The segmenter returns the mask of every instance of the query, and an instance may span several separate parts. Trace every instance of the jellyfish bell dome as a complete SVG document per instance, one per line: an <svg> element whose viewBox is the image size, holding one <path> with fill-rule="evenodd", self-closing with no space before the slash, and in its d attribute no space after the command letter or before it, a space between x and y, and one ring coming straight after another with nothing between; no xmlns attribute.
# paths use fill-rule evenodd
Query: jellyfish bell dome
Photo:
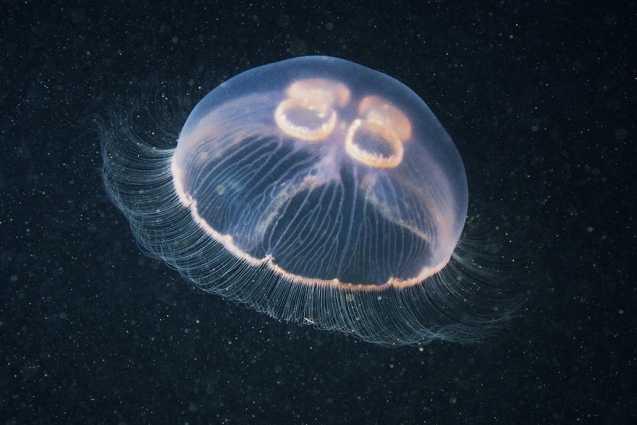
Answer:
<svg viewBox="0 0 637 425"><path fill-rule="evenodd" d="M300 284L337 286L354 285L362 290L388 285L402 286L416 284L437 272L448 262L461 234L467 210L467 184L462 160L450 138L424 102L407 87L388 76L345 60L311 57L285 61L244 72L211 92L194 109L183 127L172 161L173 184L182 204L191 210L193 219L212 238L238 259L252 266L263 265L282 278Z"/></svg>
<svg viewBox="0 0 637 425"><path fill-rule="evenodd" d="M177 144L160 149L144 140L143 131L103 131L104 179L109 196L126 215L136 237L151 255L162 259L201 289L238 301L278 319L344 332L371 342L389 345L421 344L436 339L464 341L476 339L499 319L488 299L490 291L473 289L483 276L457 250L467 215L468 191L463 162L454 143L427 105L409 88L389 76L345 60L327 57L302 57L259 67L239 74L214 89L194 107L179 134Z"/></svg>

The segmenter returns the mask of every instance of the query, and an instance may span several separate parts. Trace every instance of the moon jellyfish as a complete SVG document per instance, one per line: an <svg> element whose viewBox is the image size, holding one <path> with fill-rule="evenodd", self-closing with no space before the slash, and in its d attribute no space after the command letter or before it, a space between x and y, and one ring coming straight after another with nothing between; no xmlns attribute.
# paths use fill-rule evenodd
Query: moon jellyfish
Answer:
<svg viewBox="0 0 637 425"><path fill-rule="evenodd" d="M140 127L124 119L118 125L101 127L106 192L129 221L135 237L149 254L162 260L201 289L244 304L277 319L348 334L370 342L388 345L424 344L433 340L474 341L488 333L509 313L499 296L505 283L494 268L480 262L481 257L462 236L468 209L468 187L464 164L453 141L427 105L412 90L391 77L348 61L329 57L303 57L254 68L229 79L207 94L191 111L174 143L159 146L151 140L157 121Z"/></svg>

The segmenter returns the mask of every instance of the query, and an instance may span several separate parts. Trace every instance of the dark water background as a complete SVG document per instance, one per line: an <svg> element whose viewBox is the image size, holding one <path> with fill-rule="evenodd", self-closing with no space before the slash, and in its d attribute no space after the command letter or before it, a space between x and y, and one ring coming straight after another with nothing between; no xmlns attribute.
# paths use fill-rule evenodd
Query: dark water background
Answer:
<svg viewBox="0 0 637 425"><path fill-rule="evenodd" d="M246 2L238 1L37 2L3 1L0 5L0 401L0 424L63 424L352 423L513 424L632 423L637 413L637 318L635 205L637 197L636 9L633 2L561 1ZM196 99L223 80L255 66L305 54L335 55L384 72L407 84L427 102L457 144L467 168L471 194L470 214L486 209L493 221L524 229L521 250L533 259L537 273L528 285L528 301L521 316L487 344L466 346L442 343L399 349L381 348L343 336L279 322L194 289L175 272L141 254L124 219L106 197L100 179L99 141L90 117L120 103L125 107L142 93L186 93Z"/></svg>

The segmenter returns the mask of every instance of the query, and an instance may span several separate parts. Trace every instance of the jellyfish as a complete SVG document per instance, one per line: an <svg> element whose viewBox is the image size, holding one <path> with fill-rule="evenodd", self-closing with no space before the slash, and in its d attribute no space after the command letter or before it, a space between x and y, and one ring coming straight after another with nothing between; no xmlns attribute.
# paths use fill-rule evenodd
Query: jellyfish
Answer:
<svg viewBox="0 0 637 425"><path fill-rule="evenodd" d="M342 59L315 56L291 59L251 69L223 82L199 101L189 114L174 143L160 146L150 141L154 124L139 127L118 117L120 125L102 125L103 178L108 196L127 218L136 239L149 255L160 259L204 291L239 302L279 320L350 334L365 341L390 346L424 344L436 340L477 341L496 328L512 311L501 300L504 284L492 262L485 265L463 236L468 207L468 185L464 165L455 143L419 95L392 77Z"/></svg>

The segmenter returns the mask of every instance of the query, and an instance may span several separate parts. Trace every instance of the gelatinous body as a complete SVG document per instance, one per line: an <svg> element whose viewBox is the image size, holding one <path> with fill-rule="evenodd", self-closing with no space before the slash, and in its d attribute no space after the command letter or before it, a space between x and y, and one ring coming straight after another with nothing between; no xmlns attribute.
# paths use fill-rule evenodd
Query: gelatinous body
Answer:
<svg viewBox="0 0 637 425"><path fill-rule="evenodd" d="M387 344L423 343L435 339L472 340L494 317L474 307L483 301L478 291L468 296L476 280L462 278L465 271L451 264L467 215L468 193L464 166L454 143L425 103L411 90L391 77L345 60L323 57L305 57L285 61L249 70L221 84L196 104L181 130L176 148L153 149L134 132L104 133L105 183L110 196L129 219L136 236L150 253L163 259L203 289L245 303L276 318L348 333L372 342Z"/></svg>

